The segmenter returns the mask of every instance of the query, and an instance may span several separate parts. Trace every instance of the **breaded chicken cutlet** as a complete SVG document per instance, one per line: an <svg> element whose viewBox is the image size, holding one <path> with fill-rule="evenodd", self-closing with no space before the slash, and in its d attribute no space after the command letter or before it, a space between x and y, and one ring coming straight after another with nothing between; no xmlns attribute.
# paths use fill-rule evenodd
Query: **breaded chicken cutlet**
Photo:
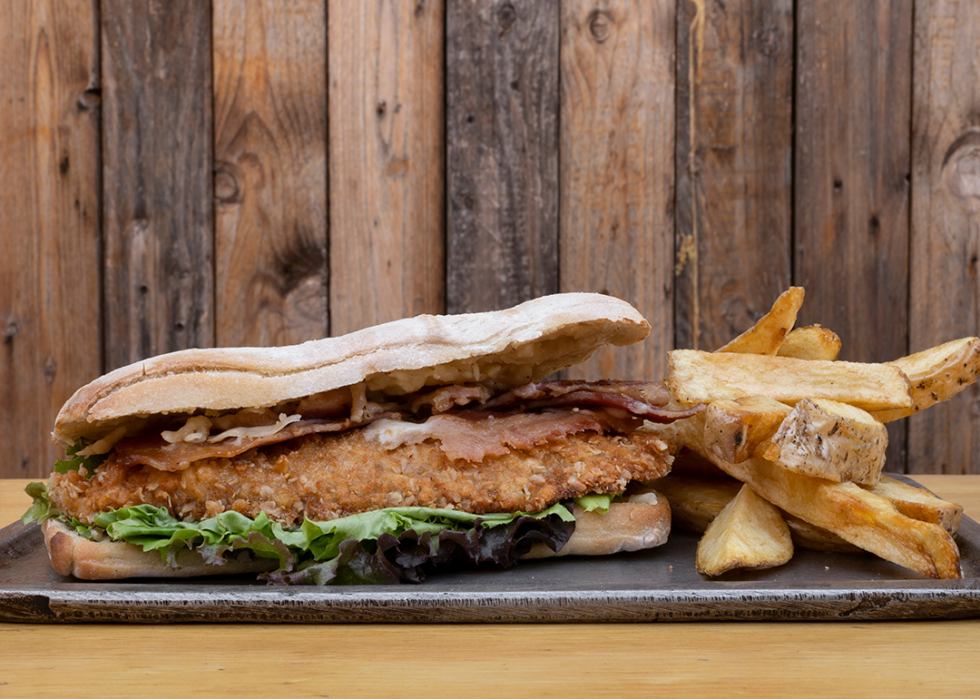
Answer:
<svg viewBox="0 0 980 699"><path fill-rule="evenodd" d="M538 512L562 500L589 493L621 493L631 480L653 480L669 473L668 445L654 435L637 433L628 436L594 433L575 434L524 450L512 450L502 455L489 455L479 462L449 458L437 443L406 444L390 451L365 438L362 430L335 435L312 435L254 450L230 459L205 459L183 470L168 472L145 466L119 466L112 457L89 479L78 471L52 475L48 495L59 511L89 525L100 511L145 504L165 508L177 519L201 520L231 509L253 518L261 512L286 526L296 526L304 517L317 522L388 507L426 507L452 509L478 514L519 511Z"/></svg>

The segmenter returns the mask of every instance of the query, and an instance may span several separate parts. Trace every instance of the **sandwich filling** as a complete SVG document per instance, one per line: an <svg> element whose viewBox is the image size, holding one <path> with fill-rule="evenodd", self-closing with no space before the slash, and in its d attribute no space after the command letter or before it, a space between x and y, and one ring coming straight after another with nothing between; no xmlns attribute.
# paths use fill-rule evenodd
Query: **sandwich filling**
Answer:
<svg viewBox="0 0 980 699"><path fill-rule="evenodd" d="M227 414L204 413L148 419L136 436L118 428L100 440L68 449L72 458L59 462L46 487L38 483L31 491L36 503L26 518L55 519L87 539L125 541L160 553L173 566L184 547L197 552L216 567L241 548L250 556L277 560L264 577L271 582L299 583L420 581L432 567L467 561L509 566L538 543L558 552L576 529L571 503L577 501L577 510L603 509L633 481L650 481L667 474L672 460L668 444L641 428L645 421L668 422L690 416L700 409L672 410L661 383L545 381L509 389L481 383L443 386L396 397L353 386L262 409L247 409Z"/></svg>
<svg viewBox="0 0 980 699"><path fill-rule="evenodd" d="M652 480L668 473L671 458L666 444L656 436L636 431L645 420L668 421L688 416L697 410L670 411L662 385L633 382L593 382L550 381L497 392L484 385L450 386L404 397L368 396L361 388L343 389L265 411L243 411L231 416L184 416L184 422L119 441L93 474L86 465L51 475L48 497L61 513L89 525L99 512L145 504L163 508L180 520L201 520L230 510L255 518L260 512L288 527L305 520L324 521L387 507L410 506L454 509L474 514L541 511L562 500L592 493L621 493L632 480Z"/></svg>

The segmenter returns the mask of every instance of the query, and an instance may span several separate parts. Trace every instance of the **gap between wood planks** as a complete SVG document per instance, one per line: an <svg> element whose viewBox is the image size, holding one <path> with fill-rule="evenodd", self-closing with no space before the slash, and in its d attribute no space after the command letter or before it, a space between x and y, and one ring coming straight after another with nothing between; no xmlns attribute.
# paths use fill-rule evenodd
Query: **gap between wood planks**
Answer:
<svg viewBox="0 0 980 699"><path fill-rule="evenodd" d="M696 122L696 105L697 85L700 77L704 43L705 0L689 0L695 6L695 15L690 25L688 47L688 69L689 135L688 168L691 181L691 233L683 236L677 251L674 274L676 279L687 265L691 264L692 308L691 307L693 348L699 349L700 324L699 315L700 298L699 294L697 188L695 183L696 175L696 154L695 147L697 139Z"/></svg>

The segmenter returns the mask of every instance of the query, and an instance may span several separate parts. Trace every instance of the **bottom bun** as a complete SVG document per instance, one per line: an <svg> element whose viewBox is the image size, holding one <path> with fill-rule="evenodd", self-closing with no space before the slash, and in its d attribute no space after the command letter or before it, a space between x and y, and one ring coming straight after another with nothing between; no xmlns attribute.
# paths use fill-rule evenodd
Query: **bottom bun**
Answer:
<svg viewBox="0 0 980 699"><path fill-rule="evenodd" d="M187 577L267 572L276 569L276 559L253 558L247 550L228 554L224 565L207 564L199 553L185 549L177 555L177 567L170 566L157 551L143 551L139 546L112 540L94 541L85 538L60 522L48 520L41 525L52 566L57 573L87 580L107 580L148 577ZM523 558L527 559L574 555L606 555L655 547L666 542L670 529L671 514L667 498L653 491L648 490L623 502L613 503L606 514L585 511L575 505L576 526L573 534L561 551L554 552L544 544L537 544Z"/></svg>
<svg viewBox="0 0 980 699"><path fill-rule="evenodd" d="M573 535L560 551L554 552L546 544L537 544L522 558L527 559L568 556L573 555L598 556L653 548L666 543L670 531L671 519L670 507L666 497L649 488L642 493L630 496L625 502L613 502L606 514L587 512L577 505L573 506L576 525Z"/></svg>
<svg viewBox="0 0 980 699"><path fill-rule="evenodd" d="M165 577L169 578L265 572L275 570L279 561L273 559L253 558L248 551L232 552L225 557L225 565L209 565L198 552L184 549L177 556L177 567L170 566L157 551L144 551L139 546L119 541L93 541L85 538L56 520L47 520L41 525L52 566L57 573L87 580L108 580L147 577Z"/></svg>

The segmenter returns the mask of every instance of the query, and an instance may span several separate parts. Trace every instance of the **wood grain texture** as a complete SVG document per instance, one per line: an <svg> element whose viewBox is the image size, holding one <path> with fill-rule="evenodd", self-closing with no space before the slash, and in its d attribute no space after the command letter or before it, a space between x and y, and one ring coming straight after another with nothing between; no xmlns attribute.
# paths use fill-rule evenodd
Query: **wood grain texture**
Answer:
<svg viewBox="0 0 980 699"><path fill-rule="evenodd" d="M912 191L912 252L910 322L910 350L917 351L957 337L980 334L980 164L980 4L966 0L931 0L916 3L915 88L913 114ZM959 396L909 419L909 467L913 472L980 473L980 387L973 385Z"/></svg>
<svg viewBox="0 0 980 699"><path fill-rule="evenodd" d="M837 332L843 341L840 359L869 362L888 361L907 353L908 323L911 54L912 0L882 0L843 4L827 0L797 4L796 134L794 196L794 283L806 287L807 294L797 324L819 323ZM904 422L889 424L888 468L901 472L906 466Z"/></svg>
<svg viewBox="0 0 980 699"><path fill-rule="evenodd" d="M412 3L389 0L362 3L328 0L330 265L330 334L338 335L388 320L425 313L443 312L445 304L444 208L444 7L441 0L422 0Z"/></svg>
<svg viewBox="0 0 980 699"><path fill-rule="evenodd" d="M675 2L671 0L623 0L599 4L590 0L573 0L562 3L560 142L560 290L604 292L632 302L652 325L651 337L637 347L603 349L587 363L569 372L575 377L641 379L658 379L665 373L666 353L673 345L674 126L674 85Z"/></svg>
<svg viewBox="0 0 980 699"><path fill-rule="evenodd" d="M505 0L456 0L448 3L446 28L447 54L447 310L451 313L495 310L558 291L558 166L559 4L556 0L512 2Z"/></svg>
<svg viewBox="0 0 980 699"><path fill-rule="evenodd" d="M213 0L213 38L215 147L215 199L216 343L220 346L262 346L292 344L327 336L327 301L326 18L323 0L281 3L270 0Z"/></svg>
<svg viewBox="0 0 980 699"><path fill-rule="evenodd" d="M38 0L3 3L0 7L0 193L0 206L4 219L0 229L0 317L3 327L2 360L0 364L0 431L5 435L0 477L44 476L64 451L50 442L50 432L58 409L79 385L97 376L100 370L99 255L99 100L97 6L94 2L66 3Z"/></svg>
<svg viewBox="0 0 980 699"><path fill-rule="evenodd" d="M795 696L805 687L805 695L819 699L858 696L919 699L925 683L930 697L962 699L976 690L973 652L980 642L980 620L959 621L864 623L789 622L652 624L372 625L124 625L0 625L0 634L12 671L6 674L6 692L17 697L67 695L81 699L104 696L106 682L120 695L207 697L227 693L229 676L256 693L272 695L324 694L365 697L391 697L392 681L437 696L489 695L501 697L538 696L552 698L650 696ZM67 653L52 673L51 647L95 643L103 651L89 658ZM452 656L453 670L436 672L418 657L421 647L429 657ZM377 673L378 652L383 652L388 673ZM208 652L188 653L187 649L206 643Z"/></svg>
<svg viewBox="0 0 980 699"><path fill-rule="evenodd" d="M909 149L911 82L911 0L883 0L842 4L829 0L798 4L797 47L797 117L795 177L795 282L808 290L798 323L818 322L838 332L843 342L840 359L882 362L902 355L907 350Z"/></svg>
<svg viewBox="0 0 980 699"><path fill-rule="evenodd" d="M210 6L193 0L101 0L103 98L103 138L105 277L105 369L111 369L160 352L213 345L213 254L211 44Z"/></svg>
<svg viewBox="0 0 980 699"><path fill-rule="evenodd" d="M686 0L679 4L677 31L677 249L675 297L676 346L714 350L753 325L790 284L791 273L793 74L793 0L748 0L732 3Z"/></svg>

